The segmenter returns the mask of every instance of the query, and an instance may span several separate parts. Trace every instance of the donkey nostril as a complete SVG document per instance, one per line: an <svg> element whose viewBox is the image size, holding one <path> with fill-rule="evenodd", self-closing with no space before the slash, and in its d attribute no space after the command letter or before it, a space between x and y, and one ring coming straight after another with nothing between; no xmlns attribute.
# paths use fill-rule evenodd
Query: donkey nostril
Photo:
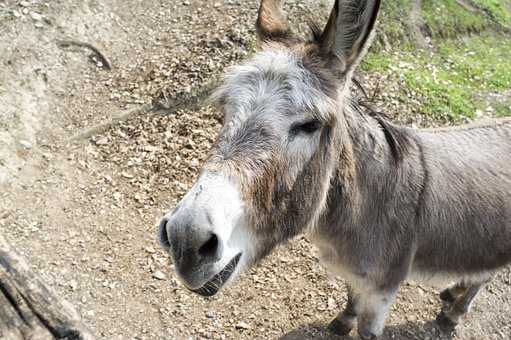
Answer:
<svg viewBox="0 0 511 340"><path fill-rule="evenodd" d="M218 246L219 244L217 236L215 234L211 234L211 235L207 242L202 245L198 250L199 254L203 257L215 257L217 254Z"/></svg>

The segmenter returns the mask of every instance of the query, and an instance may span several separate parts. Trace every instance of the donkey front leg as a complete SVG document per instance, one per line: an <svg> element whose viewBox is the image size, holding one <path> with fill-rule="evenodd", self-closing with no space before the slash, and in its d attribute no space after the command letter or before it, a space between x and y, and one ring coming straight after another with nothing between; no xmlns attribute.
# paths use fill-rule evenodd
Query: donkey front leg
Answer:
<svg viewBox="0 0 511 340"><path fill-rule="evenodd" d="M389 308L394 301L397 292L397 288L389 290L381 290L375 289L359 290L350 286L348 290L348 301L346 307L328 326L329 331L337 335L346 335L354 328L356 320L358 323L358 330L359 336L363 339L374 339L382 334L384 328L386 316Z"/></svg>
<svg viewBox="0 0 511 340"><path fill-rule="evenodd" d="M448 288L447 288L441 292L439 296L442 301L446 304L452 304L455 300L466 292L467 288L463 283L458 283L453 286Z"/></svg>
<svg viewBox="0 0 511 340"><path fill-rule="evenodd" d="M359 301L360 310L357 317L358 327L358 333L361 339L365 340L370 339L375 339L383 333L386 317L389 309L395 299L398 288L387 290L380 290L376 289L368 292L360 296Z"/></svg>
<svg viewBox="0 0 511 340"><path fill-rule="evenodd" d="M352 288L348 285L348 299L347 304L344 310L338 314L336 318L331 321L328 327L328 331L334 334L341 336L347 335L350 331L354 328L357 316L357 312L359 303L359 299L355 294Z"/></svg>

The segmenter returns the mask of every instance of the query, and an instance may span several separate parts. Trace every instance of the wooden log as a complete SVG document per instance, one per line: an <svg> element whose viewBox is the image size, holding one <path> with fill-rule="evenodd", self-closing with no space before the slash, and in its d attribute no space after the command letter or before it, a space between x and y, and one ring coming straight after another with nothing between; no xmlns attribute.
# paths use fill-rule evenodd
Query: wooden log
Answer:
<svg viewBox="0 0 511 340"><path fill-rule="evenodd" d="M55 292L42 281L38 275L31 271L27 264L7 242L0 234L0 339L13 340L39 340L46 339L91 340L95 339L82 322L80 317L72 305L57 296Z"/></svg>

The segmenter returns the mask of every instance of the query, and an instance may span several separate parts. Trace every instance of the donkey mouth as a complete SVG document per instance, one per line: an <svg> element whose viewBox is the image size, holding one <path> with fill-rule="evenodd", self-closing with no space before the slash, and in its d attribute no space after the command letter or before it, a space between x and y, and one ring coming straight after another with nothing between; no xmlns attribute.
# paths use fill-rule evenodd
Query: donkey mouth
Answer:
<svg viewBox="0 0 511 340"><path fill-rule="evenodd" d="M207 297L215 295L229 278L235 270L241 257L242 253L239 253L218 273L211 279L201 287L197 289L192 289L192 291L200 295Z"/></svg>

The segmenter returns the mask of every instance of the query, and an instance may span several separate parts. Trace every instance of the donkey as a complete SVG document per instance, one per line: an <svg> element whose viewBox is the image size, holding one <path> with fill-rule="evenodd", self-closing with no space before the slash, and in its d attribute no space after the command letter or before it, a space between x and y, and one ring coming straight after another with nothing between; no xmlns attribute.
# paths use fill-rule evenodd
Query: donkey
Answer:
<svg viewBox="0 0 511 340"><path fill-rule="evenodd" d="M313 39L303 40L293 34L283 12L281 0L261 0L256 27L263 48L252 59L231 69L213 96L213 101L224 114L224 124L197 181L172 212L163 217L159 231L160 243L170 254L179 277L188 289L203 296L211 296L271 252L277 245L306 232L318 248L321 259L329 270L345 279L349 287L347 307L329 324L329 331L339 335L348 334L356 324L361 339L374 339L382 334L386 316L401 283L408 279L438 279L455 284L439 295L445 302L437 320L443 328L452 330L469 308L475 296L496 271L511 262L511 119L495 120L485 124L434 130L420 130L397 126L362 106L350 90L354 71L368 48L380 5L380 0L337 0L323 31L313 27Z"/></svg>

